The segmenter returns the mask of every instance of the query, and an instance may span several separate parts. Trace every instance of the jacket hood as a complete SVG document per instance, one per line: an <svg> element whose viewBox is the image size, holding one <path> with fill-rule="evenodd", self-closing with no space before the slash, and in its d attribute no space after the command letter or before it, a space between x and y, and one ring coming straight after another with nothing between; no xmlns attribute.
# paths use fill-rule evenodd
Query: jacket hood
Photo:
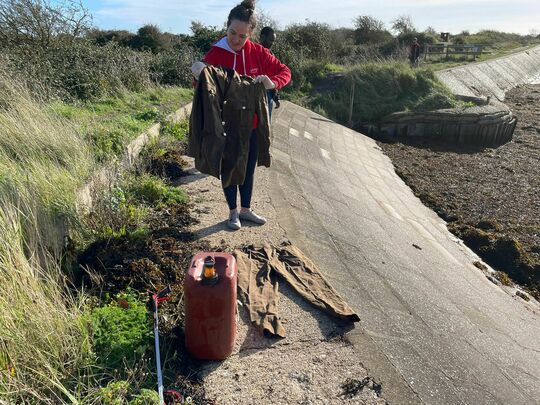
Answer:
<svg viewBox="0 0 540 405"><path fill-rule="evenodd" d="M227 38L228 37L223 37L214 44L212 46L216 47L221 48L228 51L232 53L236 53L230 46L228 43Z"/></svg>
<svg viewBox="0 0 540 405"><path fill-rule="evenodd" d="M248 72L246 65L245 49L249 47L251 43L248 38L245 44L240 51L237 52L232 49L229 44L226 35L214 44L211 46L222 49L233 54L234 56L234 60L232 69L236 71L237 63L237 56L241 55L242 59L243 67L243 74L247 76Z"/></svg>

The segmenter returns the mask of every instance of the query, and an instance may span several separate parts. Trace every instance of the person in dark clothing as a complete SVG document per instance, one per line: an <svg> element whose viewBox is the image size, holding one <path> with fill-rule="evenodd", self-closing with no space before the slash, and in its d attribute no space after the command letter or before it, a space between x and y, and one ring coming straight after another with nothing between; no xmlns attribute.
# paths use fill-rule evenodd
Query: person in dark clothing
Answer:
<svg viewBox="0 0 540 405"><path fill-rule="evenodd" d="M244 0L230 11L227 22L226 36L215 43L202 60L207 64L232 69L242 75L253 77L255 83L262 83L267 91L281 88L289 82L291 77L291 72L289 68L278 60L270 51L259 44L250 41L250 37L256 25L255 6L255 0ZM233 184L223 188L230 212L227 225L230 229L237 230L241 228L241 220L261 224L266 223L266 219L252 211L250 207L253 188L254 173L257 160L259 143L255 131L260 120L255 113L253 125L253 133L249 140L248 155L245 178L243 184ZM203 64L197 61L191 69L196 79L202 68ZM237 200L238 190L240 194L240 212L237 208ZM200 68L196 67L197 63Z"/></svg>
<svg viewBox="0 0 540 405"><path fill-rule="evenodd" d="M417 38L414 38L413 41L410 46L409 55L409 59L412 66L413 66L417 65L420 57L420 45Z"/></svg>
<svg viewBox="0 0 540 405"><path fill-rule="evenodd" d="M275 41L277 37L275 32L273 28L268 26L261 28L259 41L261 45L267 49L271 52L271 48ZM279 93L277 89L273 89L268 91L268 107L270 119L272 114L273 107L274 103L278 109L280 105Z"/></svg>
<svg viewBox="0 0 540 405"><path fill-rule="evenodd" d="M276 39L276 34L273 28L268 26L266 26L261 29L260 34L260 44L265 48L270 50Z"/></svg>

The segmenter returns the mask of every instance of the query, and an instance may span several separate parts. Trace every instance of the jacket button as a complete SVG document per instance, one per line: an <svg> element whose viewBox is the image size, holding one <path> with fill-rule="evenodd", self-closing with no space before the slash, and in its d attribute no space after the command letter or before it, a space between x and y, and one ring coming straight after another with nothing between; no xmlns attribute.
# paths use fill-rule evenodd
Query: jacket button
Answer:
<svg viewBox="0 0 540 405"><path fill-rule="evenodd" d="M223 104L227 104L227 100L224 100Z"/></svg>
<svg viewBox="0 0 540 405"><path fill-rule="evenodd" d="M224 126L226 124L225 121L222 121L222 125Z"/></svg>
<svg viewBox="0 0 540 405"><path fill-rule="evenodd" d="M242 109L245 110L246 108L246 106L242 106Z"/></svg>
<svg viewBox="0 0 540 405"><path fill-rule="evenodd" d="M226 131L225 133L224 131L223 136L227 136Z"/></svg>

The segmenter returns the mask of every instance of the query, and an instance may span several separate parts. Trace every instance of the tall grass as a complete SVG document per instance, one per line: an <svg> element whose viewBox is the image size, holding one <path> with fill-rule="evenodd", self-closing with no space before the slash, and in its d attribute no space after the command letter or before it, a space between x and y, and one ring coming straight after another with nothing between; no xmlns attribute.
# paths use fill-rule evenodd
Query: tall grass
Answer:
<svg viewBox="0 0 540 405"><path fill-rule="evenodd" d="M79 373L88 374L84 369L90 354L87 330L81 320L81 309L76 299L70 293L60 267L61 241L59 224L76 221L75 208L75 190L89 174L93 166L90 148L76 131L64 122L48 115L28 94L25 90L0 74L0 188L0 398L10 403L75 403L82 392L89 391Z"/></svg>

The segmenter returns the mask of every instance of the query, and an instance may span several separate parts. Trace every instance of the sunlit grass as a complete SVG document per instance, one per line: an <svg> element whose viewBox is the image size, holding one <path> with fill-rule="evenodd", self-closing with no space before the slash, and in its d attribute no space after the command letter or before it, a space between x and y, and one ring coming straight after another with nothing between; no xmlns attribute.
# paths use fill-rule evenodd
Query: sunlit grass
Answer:
<svg viewBox="0 0 540 405"><path fill-rule="evenodd" d="M75 192L90 175L95 166L90 147L75 129L64 120L50 115L21 88L1 76L0 83L3 91L0 95L0 183L0 331L0 398L11 403L77 403L78 391L88 392L91 377L79 378L79 374L91 376L86 367L91 356L88 333L80 318L81 313L80 300L71 294L60 268L64 227L77 222L75 210Z"/></svg>
<svg viewBox="0 0 540 405"><path fill-rule="evenodd" d="M67 120L93 144L96 157L98 161L105 162L113 159L121 154L128 142L147 129L153 124L160 121L168 114L176 110L190 101L192 96L192 90L176 87L156 87L140 93L125 92L117 97L109 97L94 101L75 104L67 104L60 102L50 103L49 108L54 114Z"/></svg>

